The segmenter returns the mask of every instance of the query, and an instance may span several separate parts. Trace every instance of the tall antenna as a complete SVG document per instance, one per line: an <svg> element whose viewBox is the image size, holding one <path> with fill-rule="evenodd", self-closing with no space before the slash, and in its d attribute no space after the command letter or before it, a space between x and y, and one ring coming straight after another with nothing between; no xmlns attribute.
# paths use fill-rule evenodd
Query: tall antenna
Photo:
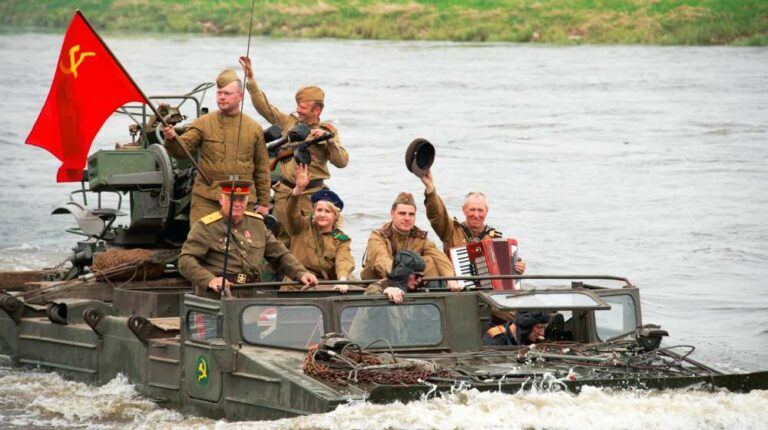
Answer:
<svg viewBox="0 0 768 430"><path fill-rule="evenodd" d="M232 219L232 215L235 187L232 186L230 192L226 234L223 267L222 280L221 297L232 297L230 289L227 285L227 277L228 261L231 237ZM235 149L234 154L236 158L239 152L240 134L243 115L245 85L247 77L244 70L243 84L241 88L242 93L239 120L238 124ZM252 34L252 29L254 12L255 0L252 0L251 7L246 57L249 57ZM229 178L232 182L240 178L238 175L230 175Z"/></svg>

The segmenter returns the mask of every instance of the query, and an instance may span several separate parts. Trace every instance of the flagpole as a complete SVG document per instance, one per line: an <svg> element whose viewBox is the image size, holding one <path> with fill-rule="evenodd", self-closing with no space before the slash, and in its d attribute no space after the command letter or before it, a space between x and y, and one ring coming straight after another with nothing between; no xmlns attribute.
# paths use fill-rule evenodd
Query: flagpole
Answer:
<svg viewBox="0 0 768 430"><path fill-rule="evenodd" d="M232 214L234 198L234 187L232 185L229 198L229 215L227 219L227 227L225 239L225 249L223 266L221 297L232 297L230 287L226 286L227 282L226 275L227 275L229 251L230 247L232 222ZM244 70L244 76L241 89L241 100L240 113L237 132L236 143L234 154L237 156L239 149L240 136L243 114L245 85L247 77ZM255 0L252 0L251 12L250 16L248 40L246 53L246 57L249 57L252 32L253 16L254 14ZM235 180L235 176L230 176L230 180Z"/></svg>
<svg viewBox="0 0 768 430"><path fill-rule="evenodd" d="M99 41L128 79L138 91L144 99L144 101L150 108L157 119L161 121L163 125L170 126L163 117L149 100L141 88L136 83L102 38L95 30L79 9L76 9L75 13L80 16L80 17ZM212 183L211 181L185 146L176 140L174 139L176 143L182 150L195 167L208 186Z"/></svg>

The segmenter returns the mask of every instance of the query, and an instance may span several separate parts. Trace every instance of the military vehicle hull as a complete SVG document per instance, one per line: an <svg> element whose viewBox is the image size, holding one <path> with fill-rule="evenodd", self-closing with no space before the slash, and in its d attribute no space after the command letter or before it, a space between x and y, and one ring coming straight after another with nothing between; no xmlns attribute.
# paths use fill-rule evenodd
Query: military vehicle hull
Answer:
<svg viewBox="0 0 768 430"><path fill-rule="evenodd" d="M632 303L620 311L630 328L649 327L640 321L639 292L633 287L612 289L574 283L557 288L517 291L435 292L412 294L404 305L392 305L384 297L353 294L343 296L331 291L280 292L268 287L252 299L211 300L194 296L183 279L169 279L130 283L117 288L98 281L76 291L65 290L39 304L22 299L32 291L28 286L6 287L0 301L0 353L10 356L15 364L53 371L79 381L102 385L122 373L135 385L137 391L164 406L190 414L233 420L267 420L326 412L350 401L402 402L463 388L513 393L526 389L579 391L585 386L654 389L686 388L742 392L768 388L768 372L728 376L695 361L667 346L640 346L638 330L611 339L600 324L608 321L598 313L616 311L621 303ZM483 347L481 338L495 308L511 311L515 298L537 297L538 307L568 316L563 327L548 336L559 337L530 347ZM405 306L410 306L406 331L399 326L387 337L381 326L402 323ZM584 296L592 302L576 306L562 303ZM347 365L332 358L347 355ZM348 352L360 350L357 362ZM626 319L626 311L632 309L634 317ZM361 360L362 354L377 362Z"/></svg>

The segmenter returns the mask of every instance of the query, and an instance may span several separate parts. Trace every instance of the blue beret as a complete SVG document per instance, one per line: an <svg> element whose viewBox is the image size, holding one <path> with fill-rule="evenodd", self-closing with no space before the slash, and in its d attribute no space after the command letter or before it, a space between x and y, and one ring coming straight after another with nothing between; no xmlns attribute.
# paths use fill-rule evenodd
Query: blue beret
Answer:
<svg viewBox="0 0 768 430"><path fill-rule="evenodd" d="M343 210L344 204L338 195L334 192L328 189L322 189L312 194L311 198L311 202L313 206L319 201L324 200L329 202L338 207L340 211Z"/></svg>

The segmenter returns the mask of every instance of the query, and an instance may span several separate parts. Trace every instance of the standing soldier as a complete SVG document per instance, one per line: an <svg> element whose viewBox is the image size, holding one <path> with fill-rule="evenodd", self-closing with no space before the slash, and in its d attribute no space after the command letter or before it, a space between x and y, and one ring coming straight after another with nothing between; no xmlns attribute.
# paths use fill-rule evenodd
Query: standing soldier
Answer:
<svg viewBox="0 0 768 430"><path fill-rule="evenodd" d="M403 250L412 251L424 258L426 267L424 273L426 277L446 277L455 275L452 264L448 257L436 247L434 243L427 238L427 233L415 226L416 203L411 193L401 192L394 201L390 211L391 221L371 233L368 241L361 275L361 279L383 279L392 267L394 255ZM462 289L464 286L455 281L448 281L448 288L454 291Z"/></svg>
<svg viewBox="0 0 768 430"><path fill-rule="evenodd" d="M260 281L261 275L262 259L273 262L288 276L309 286L317 284L317 278L305 269L299 261L267 229L260 214L246 211L251 181L223 181L218 184L221 188L218 198L220 210L203 217L194 224L183 246L179 260L179 272L194 285L196 295L211 298L219 298L222 286L230 287L232 283L242 284ZM234 193L231 217L231 233L228 254L225 253L226 245L227 221L229 214L231 193ZM235 297L250 297L249 290L235 290ZM226 284L223 275L225 254L228 262Z"/></svg>
<svg viewBox="0 0 768 430"><path fill-rule="evenodd" d="M300 198L300 209L307 214L312 210L310 196L317 191L325 187L324 181L330 178L328 162L339 168L347 167L349 157L346 149L342 146L338 130L331 123L319 120L324 106L324 91L317 86L306 86L299 88L295 95L296 111L292 114L283 113L274 106L270 104L266 96L256 83L249 57L241 57L240 61L247 78L247 86L253 105L259 114L271 124L280 126L284 135L300 122L309 126L311 130L308 139L317 138L327 132L334 133L334 138L307 147L312 160L309 164L310 181ZM287 245L290 243L290 238L284 226L287 221L286 210L287 201L296 183L297 162L291 156L280 164L280 182L273 184L274 194L274 214L282 226L277 237Z"/></svg>
<svg viewBox="0 0 768 430"><path fill-rule="evenodd" d="M449 255L450 248L473 242L477 242L489 238L501 238L502 234L484 223L489 209L487 203L485 194L478 192L469 192L465 198L462 208L465 218L462 223L455 218L451 218L442 199L437 194L430 169L420 178L425 186L425 203L427 216L433 229L443 243L445 254ZM515 270L519 275L524 273L526 265L521 258L515 264Z"/></svg>
<svg viewBox="0 0 768 430"><path fill-rule="evenodd" d="M171 156L178 158L187 158L186 154L179 145L185 146L190 154L198 153L200 169L213 181L226 179L231 175L238 175L242 180L255 180L255 192L250 192L256 203L256 210L265 216L268 212L270 183L269 174L269 164L261 126L254 120L240 111L243 94L243 87L234 70L226 69L219 74L216 80L217 86L217 103L219 110L201 116L193 121L182 135L178 136L172 126L164 127L165 147ZM218 188L214 182L208 184L199 173L193 186L190 215L190 225L194 225L197 220L219 209L217 200Z"/></svg>

